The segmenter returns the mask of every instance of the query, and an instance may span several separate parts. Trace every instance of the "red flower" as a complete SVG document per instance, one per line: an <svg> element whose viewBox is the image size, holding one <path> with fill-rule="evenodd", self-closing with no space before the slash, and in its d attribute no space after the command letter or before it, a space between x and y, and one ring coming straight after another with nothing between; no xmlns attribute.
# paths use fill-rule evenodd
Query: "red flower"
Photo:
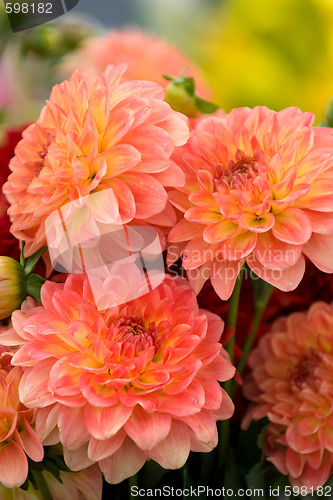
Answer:
<svg viewBox="0 0 333 500"><path fill-rule="evenodd" d="M18 258L19 254L19 249L18 242L10 232L10 221L7 212L9 206L1 188L0 192L0 254L14 258ZM9 164L10 160L14 155L14 150L17 144L22 137L22 132L25 127L19 126L21 127L6 130L4 139L0 147L0 186L2 187L10 173Z"/></svg>

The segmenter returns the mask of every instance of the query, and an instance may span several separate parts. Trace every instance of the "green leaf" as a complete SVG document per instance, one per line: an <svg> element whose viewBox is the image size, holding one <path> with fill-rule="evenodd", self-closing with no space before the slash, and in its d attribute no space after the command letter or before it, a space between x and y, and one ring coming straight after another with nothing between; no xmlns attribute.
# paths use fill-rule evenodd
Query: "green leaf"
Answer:
<svg viewBox="0 0 333 500"><path fill-rule="evenodd" d="M184 86L187 92L190 96L195 96L195 81L193 77L185 77L181 80L180 80L179 84Z"/></svg>
<svg viewBox="0 0 333 500"><path fill-rule="evenodd" d="M27 475L27 477L25 481L20 487L20 489L25 490L23 491L27 491L29 487L30 481L29 477Z"/></svg>
<svg viewBox="0 0 333 500"><path fill-rule="evenodd" d="M146 462L142 470L141 475L143 479L143 484L149 484L151 488L152 487L157 487L158 483L161 482L164 477L168 472L167 470L162 468L160 465L155 462L151 460Z"/></svg>
<svg viewBox="0 0 333 500"><path fill-rule="evenodd" d="M179 77L173 77L169 75L162 74L163 78L168 81L173 82L176 86L183 87L186 91L189 96L194 96L195 94L195 81L193 77L192 76L188 77L184 76L187 68L184 69Z"/></svg>
<svg viewBox="0 0 333 500"><path fill-rule="evenodd" d="M32 459L28 458L29 470L32 470L43 471L44 468L43 465L42 461L38 462L33 461Z"/></svg>
<svg viewBox="0 0 333 500"><path fill-rule="evenodd" d="M29 468L28 476L27 477L27 481L28 479L31 483L34 489L37 490L38 488L38 486L36 481L34 477L31 469Z"/></svg>
<svg viewBox="0 0 333 500"><path fill-rule="evenodd" d="M255 490L258 489L262 489L264 492L266 488L265 476L263 473L262 467L262 463L260 462L259 462L252 467L249 472L246 476L245 478L247 487L252 490L252 498L255 499L257 495L256 494Z"/></svg>
<svg viewBox="0 0 333 500"><path fill-rule="evenodd" d="M35 266L37 263L40 257L44 254L47 249L47 247L43 247L38 251L27 259L24 265L21 263L24 267L26 275L27 275L31 274L34 270Z"/></svg>
<svg viewBox="0 0 333 500"><path fill-rule="evenodd" d="M225 469L225 473L223 485L226 489L232 489L235 493L240 487L244 486L244 481L242 476L240 473L240 469L235 457L234 451L230 446L227 452L227 456Z"/></svg>
<svg viewBox="0 0 333 500"><path fill-rule="evenodd" d="M199 97L195 97L195 102L197 109L201 112L205 114L210 114L215 112L219 107L219 106L214 103L207 101Z"/></svg>
<svg viewBox="0 0 333 500"><path fill-rule="evenodd" d="M252 283L254 296L254 301L255 311L259 309L260 310L263 306L267 304L267 297L270 297L271 291L272 293L273 286L260 278L256 276L256 277L251 279ZM249 276L252 276L251 272Z"/></svg>
<svg viewBox="0 0 333 500"><path fill-rule="evenodd" d="M23 240L22 243L20 255L20 264L23 266L21 267L25 267L24 249L25 243Z"/></svg>
<svg viewBox="0 0 333 500"><path fill-rule="evenodd" d="M326 126L331 127L333 127L333 96L329 101L327 106L326 109L325 113L327 124Z"/></svg>
<svg viewBox="0 0 333 500"><path fill-rule="evenodd" d="M187 472L185 465L182 470L183 476L183 489L188 488L190 488L192 484L189 477L188 470Z"/></svg>
<svg viewBox="0 0 333 500"><path fill-rule="evenodd" d="M272 489L276 489L277 488L282 492L284 491L285 487L286 486L290 486L290 483L288 479L288 476L282 475L274 466L274 475L271 480Z"/></svg>
<svg viewBox="0 0 333 500"><path fill-rule="evenodd" d="M269 421L268 417L264 417L266 418L263 418L257 422L258 428L260 431L257 438L257 447L261 450L263 450L265 442L266 432L268 426L270 422Z"/></svg>
<svg viewBox="0 0 333 500"><path fill-rule="evenodd" d="M174 79L174 77L164 74L162 74L162 76L165 80L169 81L173 81Z"/></svg>
<svg viewBox="0 0 333 500"><path fill-rule="evenodd" d="M60 476L60 471L56 464L51 460L47 458L44 458L43 463L44 469L51 473L55 478L58 482L63 483L63 482Z"/></svg>
<svg viewBox="0 0 333 500"><path fill-rule="evenodd" d="M50 461L55 464L58 469L62 471L68 472L72 472L67 466L64 461L62 457L50 454L48 457Z"/></svg>
<svg viewBox="0 0 333 500"><path fill-rule="evenodd" d="M47 483L42 473L34 469L33 474L34 478L39 490L41 491L43 500L53 500L52 495L50 491Z"/></svg>
<svg viewBox="0 0 333 500"><path fill-rule="evenodd" d="M264 418L258 421L252 421L250 427L245 431L239 432L238 447L235 453L235 457L245 477L253 466L253 465L262 460L262 456L261 439L269 422L268 418Z"/></svg>
<svg viewBox="0 0 333 500"><path fill-rule="evenodd" d="M41 302L40 292L41 288L41 287L45 282L46 280L38 275L34 274L30 274L27 278L26 285L27 295L29 295L34 298L39 302Z"/></svg>

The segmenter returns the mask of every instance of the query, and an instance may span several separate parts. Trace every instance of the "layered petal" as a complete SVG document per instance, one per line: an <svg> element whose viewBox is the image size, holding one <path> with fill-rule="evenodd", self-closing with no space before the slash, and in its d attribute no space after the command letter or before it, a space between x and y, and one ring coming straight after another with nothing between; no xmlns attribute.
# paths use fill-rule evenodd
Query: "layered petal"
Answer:
<svg viewBox="0 0 333 500"><path fill-rule="evenodd" d="M291 107L276 113L260 105L252 110L248 108L235 109L228 115L213 116L199 122L192 132L186 145L174 154L174 159L183 170L186 177L186 183L170 193L170 201L182 212L177 223L170 232L169 241L182 241L183 265L187 269L211 265L212 271L206 278L212 277L212 283L219 296L227 300L232 292L234 282L226 275L218 283L214 276L217 271L228 273L230 268L223 264L216 264L220 253L224 260L256 263L257 275L282 290L293 290L303 276L303 252L323 272L333 272L327 256L330 251L330 238L333 233L331 216L333 167L329 159L332 146L331 134L322 132L320 128L312 127L313 116ZM190 278L198 291L204 282L202 272L196 279ZM194 255L200 255L195 266Z"/></svg>
<svg viewBox="0 0 333 500"><path fill-rule="evenodd" d="M70 202L74 204L79 199L89 210L90 215L85 221L81 215L76 222L76 233L82 240L92 238L99 225L112 222L118 216L118 222L126 224L136 218L141 220L157 215L165 209L167 200L166 186L178 187L184 184L185 177L183 171L170 159L175 147L185 143L189 133L186 117L172 110L164 100L163 88L151 82L140 80L121 82L119 75L124 73L126 65L103 67L101 73L76 71L69 80L62 83L54 88L36 123L27 129L11 164L12 173L4 187L4 192L10 201L10 215L13 233L17 238L25 241L24 254L29 256L47 244L45 225L47 219ZM108 197L107 188L113 194Z"/></svg>
<svg viewBox="0 0 333 500"><path fill-rule="evenodd" d="M12 362L23 366L25 371L19 385L20 396L27 406L36 412L36 429L47 445L62 442L66 464L74 471L79 471L97 461L107 481L116 483L137 472L148 458L155 460L164 467L177 468L183 465L191 449L209 451L217 444L216 420L230 418L233 407L223 393L218 382L228 380L234 375L234 368L219 342L223 328L222 320L212 313L199 310L195 295L186 280L167 277L160 286L131 301L100 311L92 300L87 275L69 275L65 283L57 284L46 282L41 293L42 305L34 310L22 311L17 330L19 347ZM28 425L18 436L18 441L31 458L40 459L41 445L34 440L31 429ZM121 266L115 265L115 273L112 277L115 293L122 293ZM3 427L4 439L15 430L16 414L10 420L6 411L6 422L11 424Z"/></svg>
<svg viewBox="0 0 333 500"><path fill-rule="evenodd" d="M245 382L244 393L252 401L252 405L244 419L243 427L247 427L252 419L267 418L269 423L266 427L263 450L268 460L273 463L282 474L288 475L291 484L315 490L324 484L332 473L333 436L331 422L332 346L331 338L333 315L333 305L322 302L315 302L308 311L291 314L288 318L278 319L267 334L260 341L249 357L250 375Z"/></svg>

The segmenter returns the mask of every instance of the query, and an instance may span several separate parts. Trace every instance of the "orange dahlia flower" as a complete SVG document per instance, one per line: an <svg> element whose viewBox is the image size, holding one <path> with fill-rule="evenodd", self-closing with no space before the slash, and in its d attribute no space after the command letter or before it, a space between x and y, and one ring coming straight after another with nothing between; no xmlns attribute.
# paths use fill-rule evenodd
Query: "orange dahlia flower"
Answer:
<svg viewBox="0 0 333 500"><path fill-rule="evenodd" d="M174 158L182 167L187 177L185 186L169 193L170 202L185 214L170 233L169 263L183 254L183 264L197 292L210 276L214 288L222 299L229 299L239 271L245 260L256 275L284 291L295 289L302 278L305 267L304 254L323 272L333 272L333 134L330 128L311 127L315 117L310 113L302 113L298 108L289 108L277 113L261 106L253 109L245 108L236 109L224 117L205 119L198 124L186 145L178 150Z"/></svg>
<svg viewBox="0 0 333 500"><path fill-rule="evenodd" d="M20 345L12 360L13 365L23 365L25 371L20 387L20 398L30 408L37 408L36 429L45 444L54 444L60 439L64 447L64 459L71 470L80 470L97 461L108 482L116 483L136 473L148 459L153 459L165 468L177 469L186 462L190 450L204 452L212 450L217 444L216 421L229 418L233 412L233 404L218 382L230 379L235 373L227 355L219 342L223 328L223 321L211 312L199 310L194 293L185 280L179 283L170 277L155 290L130 302L101 312L97 310L87 279L82 275L72 274L63 285L47 281L41 291L42 307L27 312L17 311L13 314L13 329L0 337L3 344Z"/></svg>
<svg viewBox="0 0 333 500"><path fill-rule="evenodd" d="M184 175L180 168L169 159L176 145L182 145L188 139L188 127L184 116L175 112L163 101L164 93L162 88L155 83L132 81L119 83L126 66L122 65L115 67L109 66L101 76L91 72L75 72L70 80L55 86L37 121L23 132L23 138L18 144L10 166L12 173L3 189L11 206L8 211L12 222L11 231L19 239L25 241L25 256L31 255L46 244L45 233L45 220L54 211L68 202L97 191L112 188L118 205L105 203L95 208L100 222L113 222L119 213L123 224L135 219L147 221L163 211L167 202L166 186L178 186L184 184ZM166 226L169 211L162 218Z"/></svg>
<svg viewBox="0 0 333 500"><path fill-rule="evenodd" d="M292 313L289 317L277 320L274 324L272 330L261 339L257 348L249 355L249 366L252 371L244 386L244 395L254 402L243 423L243 427L247 427L251 419L258 420L267 416L270 422L266 431L265 452L267 459L275 465L280 472L289 476L291 484L316 488L324 484L333 472L333 306L322 302L315 302L306 313Z"/></svg>
<svg viewBox="0 0 333 500"><path fill-rule="evenodd" d="M178 48L155 35L146 33L138 28L132 28L125 30L112 30L102 36L86 39L78 50L72 53L67 57L62 65L62 71L70 74L76 69L88 69L93 68L98 72L103 72L109 63L114 65L124 63L128 64L128 69L123 78L131 80L149 80L155 82L164 87L169 83L161 75L179 76L187 68L186 74L195 78L197 92L203 97L210 98L212 93L204 79L203 74L196 64L192 61Z"/></svg>
<svg viewBox="0 0 333 500"><path fill-rule="evenodd" d="M43 459L44 451L41 442L32 427L35 412L22 404L19 398L18 388L23 372L22 367L15 367L8 371L4 369L0 368L0 483L8 488L15 488L21 486L26 480L28 473L28 463L27 454L33 461L38 462Z"/></svg>

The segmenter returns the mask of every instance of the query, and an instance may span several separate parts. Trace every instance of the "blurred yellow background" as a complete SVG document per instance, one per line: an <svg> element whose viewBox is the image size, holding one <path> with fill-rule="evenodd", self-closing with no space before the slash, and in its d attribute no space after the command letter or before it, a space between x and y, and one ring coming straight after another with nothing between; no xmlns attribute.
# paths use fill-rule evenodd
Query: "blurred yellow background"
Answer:
<svg viewBox="0 0 333 500"><path fill-rule="evenodd" d="M59 18L62 27L67 24L69 28L60 28L57 23L54 29L59 31L61 43L54 43L55 32L48 33L47 25L15 35L9 34L9 45L39 45L33 56L24 52L24 56L15 64L21 76L15 80L25 91L20 93L31 98L47 97L52 85L56 81L51 66L62 57L64 46L64 30L75 32L93 30L92 25L99 32L106 29L137 25L142 28L155 33L178 45L202 67L214 91L216 102L227 111L240 106L266 105L276 111L288 106L299 106L301 110L315 112L318 124L323 118L326 106L333 93L333 0L100 0L96 2L81 0L71 13ZM6 53L12 60L14 51L10 46ZM36 77L43 80L43 87L36 81ZM79 17L83 12L87 17Z"/></svg>
<svg viewBox="0 0 333 500"><path fill-rule="evenodd" d="M329 99L333 94L333 0L229 0L224 2L218 1L202 18L196 18L191 27L187 47L205 70L208 80L214 89L217 102L227 111L234 107L264 105L276 110L289 106L298 106L304 111L315 112L318 123L323 117L325 108Z"/></svg>

